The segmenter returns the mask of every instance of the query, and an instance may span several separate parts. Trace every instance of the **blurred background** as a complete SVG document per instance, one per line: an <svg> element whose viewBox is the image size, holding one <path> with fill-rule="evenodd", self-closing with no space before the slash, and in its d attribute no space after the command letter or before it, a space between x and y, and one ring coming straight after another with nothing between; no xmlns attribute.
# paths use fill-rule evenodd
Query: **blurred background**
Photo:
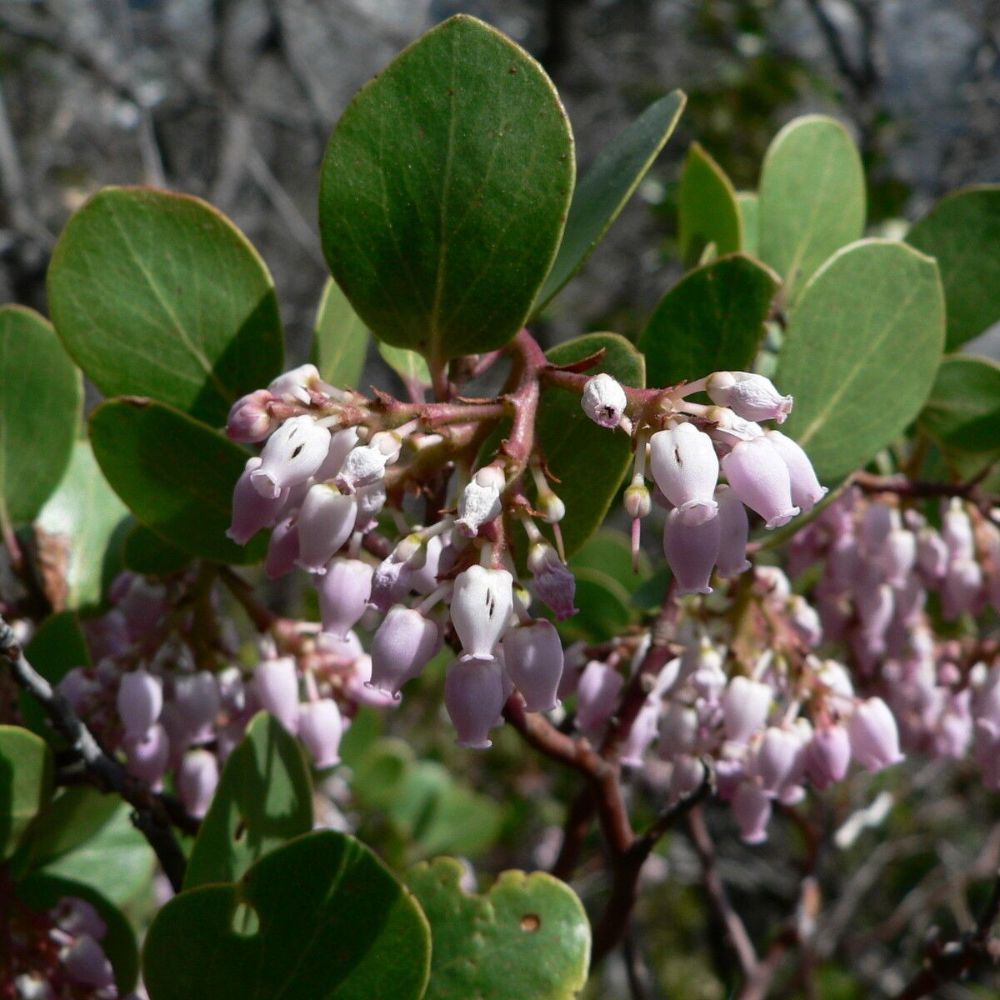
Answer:
<svg viewBox="0 0 1000 1000"><path fill-rule="evenodd" d="M326 138L353 93L408 43L436 22L462 10L491 22L536 55L555 80L573 123L581 168L651 100L678 86L690 96L678 133L579 281L568 287L547 319L547 340L601 328L633 334L679 271L673 249L673 198L680 161L691 139L699 140L742 189L753 189L767 142L785 121L806 111L832 113L847 123L860 142L870 180L869 220L875 227L922 214L945 190L1000 178L1000 0L218 0L0 0L0 298L43 308L47 259L65 220L87 195L103 185L146 183L204 196L228 214L259 248L275 276L296 361L305 355L312 319L326 272L316 232L317 174Z"/></svg>

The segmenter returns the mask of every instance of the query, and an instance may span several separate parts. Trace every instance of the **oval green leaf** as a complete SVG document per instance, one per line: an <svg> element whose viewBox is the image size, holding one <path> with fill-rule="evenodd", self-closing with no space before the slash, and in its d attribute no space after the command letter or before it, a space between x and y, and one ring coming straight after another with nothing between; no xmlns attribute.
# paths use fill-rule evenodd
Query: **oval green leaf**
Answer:
<svg viewBox="0 0 1000 1000"><path fill-rule="evenodd" d="M63 897L81 898L92 905L107 927L105 935L99 942L113 968L119 996L127 995L136 984L139 968L138 950L134 933L125 915L104 896L89 885L40 871L32 874L17 886L17 897L39 913L55 907Z"/></svg>
<svg viewBox="0 0 1000 1000"><path fill-rule="evenodd" d="M570 126L551 82L533 58L492 28L460 14L425 34L355 96L334 130L323 162L320 199L320 228L325 255L336 280L374 336L391 344L415 350L436 361L500 347L523 325L559 246L573 187L575 167Z"/></svg>
<svg viewBox="0 0 1000 1000"><path fill-rule="evenodd" d="M238 884L206 885L183 893L171 900L154 918L144 945L143 976L151 1000L417 1000L423 996L429 970L430 940L426 919L411 895L362 843L344 834L326 831L304 835L257 861Z"/></svg>
<svg viewBox="0 0 1000 1000"><path fill-rule="evenodd" d="M687 99L683 92L675 90L653 103L632 123L603 149L576 187L559 250L554 263L537 298L533 311L537 315L583 265L614 222L673 133Z"/></svg>
<svg viewBox="0 0 1000 1000"><path fill-rule="evenodd" d="M789 313L787 331L774 381L782 392L794 395L794 409L783 429L806 449L820 478L828 483L857 469L894 438L918 415L933 385L944 342L944 298L935 262L904 244L866 239L839 251L808 283L798 304Z"/></svg>
<svg viewBox="0 0 1000 1000"><path fill-rule="evenodd" d="M736 254L702 266L688 273L664 295L638 342L646 358L648 383L655 386L670 386L685 380L691 381L719 370L749 370L765 332L764 325L780 280L770 269L745 255Z"/></svg>
<svg viewBox="0 0 1000 1000"><path fill-rule="evenodd" d="M989 359L963 355L944 357L928 400L920 416L921 427L945 448L973 452L992 452L1000 449L1000 365Z"/></svg>
<svg viewBox="0 0 1000 1000"><path fill-rule="evenodd" d="M93 837L109 822L121 803L120 799L113 795L101 792L90 786L82 785L65 788L52 800L37 824L38 829L33 833L32 858L33 867L41 867L78 848Z"/></svg>
<svg viewBox="0 0 1000 1000"><path fill-rule="evenodd" d="M172 545L194 555L226 563L245 564L261 560L267 541L259 535L245 547L237 546L224 535L230 524L233 488L249 456L247 452L207 426L166 405L143 398L129 397L107 401L97 408L90 418L90 433L95 455L108 481L138 520Z"/></svg>
<svg viewBox="0 0 1000 1000"><path fill-rule="evenodd" d="M364 367L369 339L368 331L339 287L332 278L328 278L325 284L315 320L313 356L321 376L328 383L341 388L358 388Z"/></svg>
<svg viewBox="0 0 1000 1000"><path fill-rule="evenodd" d="M140 524L134 524L125 537L122 556L125 567L133 572L153 576L167 575L181 571L192 561L190 554L171 545L150 529Z"/></svg>
<svg viewBox="0 0 1000 1000"><path fill-rule="evenodd" d="M113 809L110 819L91 837L72 850L51 861L39 869L39 873L67 879L88 886L115 906L126 906L150 894L154 873L157 869L156 857L145 838L136 828L130 819L132 808L115 796L107 795Z"/></svg>
<svg viewBox="0 0 1000 1000"><path fill-rule="evenodd" d="M1000 242L1000 184L969 188L951 193L937 203L929 213L912 227L906 238L909 243L938 261L947 304L947 350L953 350L981 333L1000 319Z"/></svg>
<svg viewBox="0 0 1000 1000"><path fill-rule="evenodd" d="M188 889L210 882L235 882L262 856L289 840L310 830L313 823L312 784L304 755L297 741L271 716L262 712L253 718L241 743L228 758L209 811L202 823L189 860L184 885Z"/></svg>
<svg viewBox="0 0 1000 1000"><path fill-rule="evenodd" d="M266 385L283 367L283 334L272 280L265 265L246 238L225 216L199 198L149 189L111 187L98 192L70 220L55 249L48 277L48 296L54 326L74 359L105 396L137 394L164 401L214 425L224 424L231 403L241 395Z"/></svg>
<svg viewBox="0 0 1000 1000"><path fill-rule="evenodd" d="M740 251L743 244L743 224L735 190L727 175L706 150L697 143L693 143L688 152L682 174L679 193L679 242L682 259L687 267L698 261L708 244L714 244L718 256Z"/></svg>
<svg viewBox="0 0 1000 1000"><path fill-rule="evenodd" d="M383 359L400 377L407 387L413 386L419 392L423 387L431 385L431 376L425 359L417 352L395 347L384 343L378 343L378 350Z"/></svg>
<svg viewBox="0 0 1000 1000"><path fill-rule="evenodd" d="M536 428L537 442L554 480L553 489L565 504L567 510L561 526L567 556L573 554L601 525L629 465L631 449L627 434L596 426L582 411L579 395L551 386L543 391ZM645 385L645 367L643 358L625 338L613 333L595 333L576 338L550 349L545 355L552 364L562 365L583 359L603 349L604 356L587 374L609 373L621 382L634 387Z"/></svg>
<svg viewBox="0 0 1000 1000"><path fill-rule="evenodd" d="M14 851L22 835L35 817L46 805L51 797L53 784L53 764L51 750L47 743L37 735L22 727L9 725L0 725L0 861L8 858Z"/></svg>
<svg viewBox="0 0 1000 1000"><path fill-rule="evenodd" d="M407 880L430 922L433 942L431 973L425 1000L468 1000L473 997L487 997L492 1000L573 1000L586 982L590 949L590 930L581 901L565 883L543 872L503 871L488 893L470 896L460 888L464 870L460 862L448 857L415 866Z"/></svg>
<svg viewBox="0 0 1000 1000"><path fill-rule="evenodd" d="M11 526L31 521L56 487L67 466L78 429L83 395L81 374L67 355L51 325L33 310L17 306L0 307L0 487L0 525Z"/></svg>
<svg viewBox="0 0 1000 1000"><path fill-rule="evenodd" d="M784 277L786 302L794 302L808 279L835 251L861 237L865 221L866 199L863 169L859 153L850 135L840 122L824 116L812 115L794 119L780 131L769 147L763 163L759 194L759 247L761 259Z"/></svg>

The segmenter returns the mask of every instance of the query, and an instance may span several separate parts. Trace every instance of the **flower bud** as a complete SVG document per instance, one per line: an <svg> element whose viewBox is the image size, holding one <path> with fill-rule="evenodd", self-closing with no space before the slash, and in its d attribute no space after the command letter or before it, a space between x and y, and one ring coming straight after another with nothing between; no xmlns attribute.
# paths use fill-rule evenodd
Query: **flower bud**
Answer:
<svg viewBox="0 0 1000 1000"><path fill-rule="evenodd" d="M741 441L751 440L763 436L764 430L758 423L744 419L725 407L716 406L708 409L704 416L707 421L713 426L707 429L713 439L730 447Z"/></svg>
<svg viewBox="0 0 1000 1000"><path fill-rule="evenodd" d="M347 494L353 493L360 488L374 484L383 478L385 467L395 461L400 452L401 444L399 437L390 432L380 432L375 434L367 445L356 447L348 454L336 479L337 486Z"/></svg>
<svg viewBox="0 0 1000 1000"><path fill-rule="evenodd" d="M841 725L818 726L806 750L806 773L809 779L818 790L824 790L845 777L851 758L851 744L847 730Z"/></svg>
<svg viewBox="0 0 1000 1000"><path fill-rule="evenodd" d="M772 701L772 692L769 685L738 675L731 680L722 698L723 721L726 738L734 743L745 744L753 734L764 727Z"/></svg>
<svg viewBox="0 0 1000 1000"><path fill-rule="evenodd" d="M327 698L300 705L298 736L313 758L316 767L321 769L330 767L340 762L339 748L343 731L343 720L337 704L331 699Z"/></svg>
<svg viewBox="0 0 1000 1000"><path fill-rule="evenodd" d="M442 532L431 537L424 547L424 560L422 565L413 572L410 582L412 588L421 594L430 594L438 587L440 576L446 573L454 566L457 556L457 551L451 543L451 532Z"/></svg>
<svg viewBox="0 0 1000 1000"><path fill-rule="evenodd" d="M745 780L738 787L732 799L731 805L734 818L739 826L741 839L748 844L759 844L767 840L767 828L771 817L772 807L770 798L755 784Z"/></svg>
<svg viewBox="0 0 1000 1000"><path fill-rule="evenodd" d="M203 749L194 749L185 754L177 773L177 788L179 796L188 814L197 819L203 818L207 813L219 781L218 761L213 753Z"/></svg>
<svg viewBox="0 0 1000 1000"><path fill-rule="evenodd" d="M460 746L477 749L486 749L492 745L488 732L496 725L504 704L504 687L501 667L497 660L490 656L474 659L463 658L452 663L447 672L445 687L445 704L457 734L456 742Z"/></svg>
<svg viewBox="0 0 1000 1000"><path fill-rule="evenodd" d="M284 504L288 493L287 489L281 490L273 497L266 497L261 495L251 481L252 474L259 469L263 460L256 456L249 459L234 488L232 502L232 522L225 534L237 544L244 545L260 530L273 524L278 513Z"/></svg>
<svg viewBox="0 0 1000 1000"><path fill-rule="evenodd" d="M553 524L561 522L565 516L566 510L564 502L553 492L547 489L538 493L536 500L536 506L546 523Z"/></svg>
<svg viewBox="0 0 1000 1000"><path fill-rule="evenodd" d="M613 377L604 372L591 378L585 383L581 399L581 405L586 415L600 426L610 429L616 428L622 419L627 406L627 398L623 388Z"/></svg>
<svg viewBox="0 0 1000 1000"><path fill-rule="evenodd" d="M778 796L788 781L794 774L802 748L802 742L794 732L775 726L767 728L755 754L754 763L754 772L764 793L773 796Z"/></svg>
<svg viewBox="0 0 1000 1000"><path fill-rule="evenodd" d="M477 534L480 526L493 520L501 514L501 492L505 485L504 475L501 469L494 465L489 465L479 470L463 491L459 499L457 520L455 526L459 533L470 538Z"/></svg>
<svg viewBox="0 0 1000 1000"><path fill-rule="evenodd" d="M596 737L610 718L617 704L619 694L624 682L620 672L600 661L591 660L583 671L578 682L576 723L578 728L589 737Z"/></svg>
<svg viewBox="0 0 1000 1000"><path fill-rule="evenodd" d="M232 405L227 419L226 434L232 440L239 443L252 443L261 441L267 438L278 423L269 413L269 405L273 398L271 392L262 389L250 393L240 398Z"/></svg>
<svg viewBox="0 0 1000 1000"><path fill-rule="evenodd" d="M770 442L786 465L789 473L792 501L804 512L810 511L829 491L818 482L812 463L806 453L796 441L776 430L767 430L764 436Z"/></svg>
<svg viewBox="0 0 1000 1000"><path fill-rule="evenodd" d="M815 608L806 601L801 595L794 594L789 597L787 604L788 620L795 632L804 644L811 647L819 645L823 638L823 630L821 620Z"/></svg>
<svg viewBox="0 0 1000 1000"><path fill-rule="evenodd" d="M98 989L111 989L115 984L113 968L100 944L89 935L80 935L61 954L61 960L66 975L73 983Z"/></svg>
<svg viewBox="0 0 1000 1000"><path fill-rule="evenodd" d="M263 497L274 499L280 495L281 490L306 481L319 468L329 451L330 433L310 416L304 415L287 419L269 438L261 454L261 464L251 472L250 478L254 487Z"/></svg>
<svg viewBox="0 0 1000 1000"><path fill-rule="evenodd" d="M672 505L681 509L697 505L714 511L716 504L713 496L719 473L719 462L712 440L689 422L684 422L654 434L650 437L650 462L652 475L657 485Z"/></svg>
<svg viewBox="0 0 1000 1000"><path fill-rule="evenodd" d="M294 568L299 556L298 521L293 517L288 517L278 523L274 528L270 538L264 568L269 579L276 579L288 573Z"/></svg>
<svg viewBox="0 0 1000 1000"><path fill-rule="evenodd" d="M773 419L778 423L783 423L792 409L793 397L780 395L769 379L756 373L738 372L715 372L707 379L706 390L712 401L721 406L729 407L740 417L753 421Z"/></svg>
<svg viewBox="0 0 1000 1000"><path fill-rule="evenodd" d="M697 757L687 754L682 754L674 760L670 781L669 793L671 802L676 803L698 789L705 777L705 766Z"/></svg>
<svg viewBox="0 0 1000 1000"><path fill-rule="evenodd" d="M193 674L175 676L172 704L187 732L191 734L193 739L203 739L210 733L220 707L220 698L218 686L215 676L207 671L200 671Z"/></svg>
<svg viewBox="0 0 1000 1000"><path fill-rule="evenodd" d="M544 542L536 542L530 547L527 561L529 570L533 573L533 588L537 597L550 607L560 621L577 614L574 604L576 580L573 574L550 545Z"/></svg>
<svg viewBox="0 0 1000 1000"><path fill-rule="evenodd" d="M297 402L307 405L311 402L310 389L321 392L328 388L322 381L318 370L315 365L306 363L277 376L268 386L268 392L288 402Z"/></svg>
<svg viewBox="0 0 1000 1000"><path fill-rule="evenodd" d="M525 700L526 710L530 712L545 712L558 705L557 692L564 665L564 657L561 641L555 628L549 621L537 620L530 624L518 626L507 631L501 643L506 670Z"/></svg>
<svg viewBox="0 0 1000 1000"><path fill-rule="evenodd" d="M848 723L848 732L853 756L863 768L874 772L903 760L904 756L899 749L899 737L895 719L887 705L881 698L873 697L857 705Z"/></svg>
<svg viewBox="0 0 1000 1000"><path fill-rule="evenodd" d="M401 602L411 590L417 564L424 552L418 535L409 535L398 543L390 554L374 569L369 598L369 603L380 612L385 613L395 604Z"/></svg>
<svg viewBox="0 0 1000 1000"><path fill-rule="evenodd" d="M87 715L89 704L101 691L101 685L89 675L86 668L76 667L68 671L56 685L56 690L65 699L76 714L81 715Z"/></svg>
<svg viewBox="0 0 1000 1000"><path fill-rule="evenodd" d="M314 474L316 481L322 482L334 479L339 473L348 455L358 445L358 431L356 427L349 427L340 429L331 433L329 447L325 458Z"/></svg>
<svg viewBox="0 0 1000 1000"><path fill-rule="evenodd" d="M942 521L943 525L942 534L952 559L974 559L975 553L973 528L971 522L962 502L959 498L953 498L944 511Z"/></svg>
<svg viewBox="0 0 1000 1000"><path fill-rule="evenodd" d="M958 557L951 560L947 568L941 593L942 599L942 613L946 620L953 621L965 613L971 612L976 613L983 598L983 576L981 567L975 559Z"/></svg>
<svg viewBox="0 0 1000 1000"><path fill-rule="evenodd" d="M357 559L335 558L328 564L326 573L314 579L318 594L323 631L344 638L347 632L355 626L366 610L372 585L373 568L367 563Z"/></svg>
<svg viewBox="0 0 1000 1000"><path fill-rule="evenodd" d="M712 511L706 520L703 507L671 510L665 525L663 543L664 553L678 586L678 594L707 594L713 592L709 582L720 549L721 525L718 509Z"/></svg>
<svg viewBox="0 0 1000 1000"><path fill-rule="evenodd" d="M74 896L64 896L59 901L53 913L53 918L60 930L74 937L88 935L96 941L102 940L107 932L107 925L92 904L85 900Z"/></svg>
<svg viewBox="0 0 1000 1000"><path fill-rule="evenodd" d="M660 700L647 698L640 709L633 723L622 749L620 760L622 765L633 767L641 767L644 762L644 756L657 734L660 711Z"/></svg>
<svg viewBox="0 0 1000 1000"><path fill-rule="evenodd" d="M162 778L169 762L170 744L165 728L160 723L155 723L143 734L125 737L123 743L127 758L127 770L133 775L151 785L156 785Z"/></svg>
<svg viewBox="0 0 1000 1000"><path fill-rule="evenodd" d="M162 681L141 667L135 671L121 676L116 702L118 713L122 720L127 736L138 737L146 733L159 717L163 706Z"/></svg>
<svg viewBox="0 0 1000 1000"><path fill-rule="evenodd" d="M624 507L629 516L634 519L647 517L651 511L652 504L649 488L643 483L634 483L625 490L624 499Z"/></svg>
<svg viewBox="0 0 1000 1000"><path fill-rule="evenodd" d="M299 688L295 660L291 657L282 657L263 661L257 666L253 679L253 689L261 706L281 722L285 729L294 734L297 729L299 710Z"/></svg>
<svg viewBox="0 0 1000 1000"><path fill-rule="evenodd" d="M372 669L370 682L373 687L396 696L404 684L418 675L441 647L441 635L436 623L426 618L417 611L397 604L390 609L374 635L371 648Z"/></svg>
<svg viewBox="0 0 1000 1000"><path fill-rule="evenodd" d="M766 527L773 528L786 524L800 509L792 504L790 479L788 469L778 452L767 438L760 438L738 444L722 460L722 467L732 488L742 502L764 518Z"/></svg>
<svg viewBox="0 0 1000 1000"><path fill-rule="evenodd" d="M726 578L735 576L750 568L751 564L746 558L746 552L749 535L749 522L744 505L730 486L720 485L717 489L715 495L719 510L720 540L716 564L719 575Z"/></svg>
<svg viewBox="0 0 1000 1000"><path fill-rule="evenodd" d="M299 564L305 569L318 574L325 574L327 563L350 537L356 523L357 505L353 497L341 494L336 488L325 483L317 483L310 488L300 511L298 519Z"/></svg>
<svg viewBox="0 0 1000 1000"><path fill-rule="evenodd" d="M664 714L660 717L659 732L659 754L666 760L678 755L693 752L697 744L699 726L696 710L679 702L672 701Z"/></svg>
<svg viewBox="0 0 1000 1000"><path fill-rule="evenodd" d="M508 627L513 607L513 578L507 570L489 569L474 564L456 577L450 606L451 619L464 651L462 659L481 659L492 661L496 644Z"/></svg>
<svg viewBox="0 0 1000 1000"><path fill-rule="evenodd" d="M384 507L387 497L384 481L379 480L366 486L359 487L354 495L358 505L358 513L356 530L366 531L376 525L378 515Z"/></svg>
<svg viewBox="0 0 1000 1000"><path fill-rule="evenodd" d="M948 547L941 535L934 529L930 527L923 527L917 535L917 564L922 575L932 583L943 577L947 569L949 558Z"/></svg>

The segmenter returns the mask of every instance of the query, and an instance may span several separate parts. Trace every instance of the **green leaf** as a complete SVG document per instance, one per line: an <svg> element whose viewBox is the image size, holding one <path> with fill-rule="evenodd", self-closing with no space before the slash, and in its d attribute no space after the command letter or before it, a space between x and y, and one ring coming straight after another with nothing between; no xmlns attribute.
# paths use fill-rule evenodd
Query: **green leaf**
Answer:
<svg viewBox="0 0 1000 1000"><path fill-rule="evenodd" d="M57 607L86 610L100 606L103 591L113 573L112 541L128 515L126 508L110 487L96 461L88 441L76 441L69 464L56 490L39 513L36 524L39 542L49 556L53 583L49 586L50 598Z"/></svg>
<svg viewBox="0 0 1000 1000"><path fill-rule="evenodd" d="M743 238L741 249L746 253L752 256L759 256L759 199L757 194L753 192L738 192L736 196L741 218Z"/></svg>
<svg viewBox="0 0 1000 1000"><path fill-rule="evenodd" d="M357 388L363 372L369 340L368 331L333 278L327 278L315 320L314 359L322 377L326 382L341 388Z"/></svg>
<svg viewBox="0 0 1000 1000"><path fill-rule="evenodd" d="M639 340L639 346L646 358L648 383L655 386L667 386L696 379L720 370L749 370L765 332L764 325L779 282L778 277L767 267L742 254L736 254L702 266L688 273L664 295Z"/></svg>
<svg viewBox="0 0 1000 1000"><path fill-rule="evenodd" d="M794 410L782 430L797 440L808 453L820 478L828 483L857 469L906 428L919 412L933 385L944 341L944 298L935 262L904 244L866 239L843 249L822 267L805 288L798 304L791 310L775 381L781 392L794 395Z"/></svg>
<svg viewBox="0 0 1000 1000"><path fill-rule="evenodd" d="M685 161L678 198L679 206L679 240L681 256L687 266L697 262L708 245L713 243L719 256L740 251L743 243L742 220L735 190L728 177L707 151L697 143L692 143Z"/></svg>
<svg viewBox="0 0 1000 1000"><path fill-rule="evenodd" d="M155 916L144 946L143 975L151 1000L395 1000L418 1000L423 994L429 969L430 943L427 922L415 901L371 851L351 836L324 830L303 836L257 861L238 884L207 885L179 894Z"/></svg>
<svg viewBox="0 0 1000 1000"><path fill-rule="evenodd" d="M131 822L132 808L116 797L108 795L113 809L110 819L92 836L67 853L63 853L40 869L40 873L67 879L88 886L115 905L124 906L136 900L149 890L156 867L156 858L147 841Z"/></svg>
<svg viewBox="0 0 1000 1000"><path fill-rule="evenodd" d="M673 133L685 105L687 95L676 89L653 103L632 123L603 149L576 187L559 250L554 263L537 298L533 311L537 315L583 265L614 222Z"/></svg>
<svg viewBox="0 0 1000 1000"><path fill-rule="evenodd" d="M126 568L136 573L153 576L168 575L179 571L188 566L192 558L190 554L170 544L153 531L140 524L134 524L124 539L123 560Z"/></svg>
<svg viewBox="0 0 1000 1000"><path fill-rule="evenodd" d="M33 867L40 867L77 848L96 835L110 820L122 802L114 795L103 793L92 787L82 785L64 788L51 802L36 824L37 829L33 834Z"/></svg>
<svg viewBox="0 0 1000 1000"><path fill-rule="evenodd" d="M228 758L209 811L202 823L190 857L185 877L185 890L210 882L236 881L261 857L287 841L310 830L313 824L312 785L307 765L299 744L271 715L261 712L251 721L243 740Z"/></svg>
<svg viewBox="0 0 1000 1000"><path fill-rule="evenodd" d="M261 560L266 547L266 539L258 535L245 547L238 546L224 535L230 525L233 488L249 456L246 451L217 432L169 406L143 398L130 397L106 401L94 411L90 420L90 433L95 455L106 478L138 520L169 543L193 555L228 563L245 564Z"/></svg>
<svg viewBox="0 0 1000 1000"><path fill-rule="evenodd" d="M580 901L568 886L549 874L505 871L485 895L469 895L459 886L464 872L461 863L452 858L439 858L413 868L407 880L430 921L433 943L431 977L424 1000L467 1000L474 997L487 997L491 1000L573 1000L586 981L590 948L590 929Z"/></svg>
<svg viewBox="0 0 1000 1000"><path fill-rule="evenodd" d="M568 640L584 639L593 643L604 642L623 632L634 618L629 591L614 577L598 569L583 568L574 570L576 585L574 602L578 610L578 614L559 623L560 632Z"/></svg>
<svg viewBox="0 0 1000 1000"><path fill-rule="evenodd" d="M461 14L444 22L417 40L354 97L334 130L323 162L320 199L320 228L325 255L335 278L375 337L394 345L416 350L436 361L501 347L522 327L558 249L573 188L575 170L572 135L554 87L539 65L506 37L479 21Z"/></svg>
<svg viewBox="0 0 1000 1000"><path fill-rule="evenodd" d="M942 362L928 400L920 416L920 425L945 448L976 452L992 452L1000 449L1000 366L994 360L964 355L946 356Z"/></svg>
<svg viewBox="0 0 1000 1000"><path fill-rule="evenodd" d="M835 251L861 237L865 221L866 201L863 168L857 148L844 126L832 118L810 115L795 119L783 128L771 143L764 160L759 191L759 246L761 259L785 278L785 301L794 302L809 278Z"/></svg>
<svg viewBox="0 0 1000 1000"><path fill-rule="evenodd" d="M10 857L23 834L37 814L45 807L52 793L53 767L51 750L45 741L25 728L9 725L0 725L0 861Z"/></svg>
<svg viewBox="0 0 1000 1000"><path fill-rule="evenodd" d="M947 349L951 351L978 335L1000 319L1000 256L997 251L1000 241L1000 184L967 188L949 194L911 228L906 238L911 245L937 259L947 302Z"/></svg>
<svg viewBox="0 0 1000 1000"><path fill-rule="evenodd" d="M69 358L50 324L34 311L20 306L0 307L0 487L0 524L14 525L31 521L56 487L68 464L78 428L83 395L80 373Z"/></svg>
<svg viewBox="0 0 1000 1000"><path fill-rule="evenodd" d="M640 549L637 573L632 570L631 540L625 532L609 528L604 528L595 533L576 553L569 562L571 568L597 570L611 577L631 594L636 590L650 570L650 561L648 555Z"/></svg>
<svg viewBox="0 0 1000 1000"><path fill-rule="evenodd" d="M378 347L379 352L383 359L400 377L406 385L416 384L423 385L431 385L431 377L426 360L418 353L379 342Z"/></svg>
<svg viewBox="0 0 1000 1000"><path fill-rule="evenodd" d="M551 386L543 391L536 428L537 441L554 479L554 490L565 503L566 513L561 525L567 555L573 554L602 523L629 464L631 449L627 435L597 426L582 411L579 395ZM604 350L602 360L587 372L588 376L604 372L633 387L643 387L645 378L644 359L626 339L614 333L595 333L576 338L550 349L545 356L554 364L567 364ZM594 477L598 468L601 476Z"/></svg>
<svg viewBox="0 0 1000 1000"><path fill-rule="evenodd" d="M241 395L266 385L282 369L283 337L273 283L266 267L246 238L224 215L198 198L145 188L109 187L97 193L70 219L55 249L48 275L48 298L55 328L75 361L106 396L137 394L165 401L214 425L224 424L231 403Z"/></svg>
<svg viewBox="0 0 1000 1000"><path fill-rule="evenodd" d="M123 996L132 990L138 978L139 961L135 935L128 921L121 911L100 893L87 884L63 878L44 872L35 872L17 886L17 896L36 912L44 912L54 908L63 897L77 897L89 902L107 926L106 934L99 942L113 968L119 996Z"/></svg>

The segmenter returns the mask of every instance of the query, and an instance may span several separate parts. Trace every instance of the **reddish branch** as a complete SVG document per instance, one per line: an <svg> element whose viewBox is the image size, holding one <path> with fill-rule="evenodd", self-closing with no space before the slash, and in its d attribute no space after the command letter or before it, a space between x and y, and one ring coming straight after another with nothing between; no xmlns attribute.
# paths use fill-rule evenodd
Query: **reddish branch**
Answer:
<svg viewBox="0 0 1000 1000"><path fill-rule="evenodd" d="M976 499L978 486L989 470L989 466L981 474L966 482L954 483L935 481L913 480L903 476L880 476L861 471L854 474L853 482L866 493L890 493L903 497L917 499L957 497L967 499Z"/></svg>

